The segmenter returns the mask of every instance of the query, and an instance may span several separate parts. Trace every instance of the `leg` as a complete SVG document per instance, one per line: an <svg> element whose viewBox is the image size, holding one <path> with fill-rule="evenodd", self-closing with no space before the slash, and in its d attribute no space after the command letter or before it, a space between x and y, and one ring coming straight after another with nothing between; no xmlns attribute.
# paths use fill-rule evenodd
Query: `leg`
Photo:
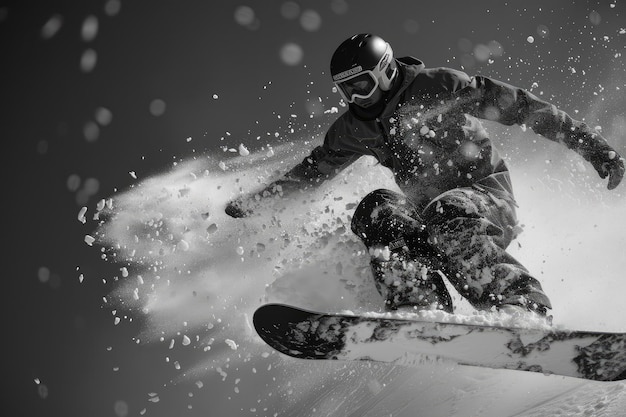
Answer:
<svg viewBox="0 0 626 417"><path fill-rule="evenodd" d="M437 271L437 253L428 245L424 226L414 206L403 196L388 190L376 190L365 197L355 211L352 222L352 230L366 245L372 258L371 263L377 289L385 299L386 307L394 310L401 306L413 306L419 308L430 308L434 306L452 312L452 302L441 276Z"/></svg>
<svg viewBox="0 0 626 417"><path fill-rule="evenodd" d="M446 258L449 271L447 277L461 295L465 296L472 305L479 309L488 309L494 306L509 304L521 305L531 310L544 314L551 305L540 284L528 271L505 250L514 237L514 228L517 222L513 205L486 193L469 188L451 190L441 195L427 206L423 213L431 243Z"/></svg>

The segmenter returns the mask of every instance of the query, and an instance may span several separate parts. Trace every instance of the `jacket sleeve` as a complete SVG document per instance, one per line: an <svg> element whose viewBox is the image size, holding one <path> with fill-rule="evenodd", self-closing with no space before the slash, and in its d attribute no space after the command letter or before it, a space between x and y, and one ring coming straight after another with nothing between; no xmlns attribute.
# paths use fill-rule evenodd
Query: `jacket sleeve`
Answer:
<svg viewBox="0 0 626 417"><path fill-rule="evenodd" d="M342 142L345 140L340 132L339 122L335 122L327 132L323 144L313 149L311 153L279 179L267 186L265 190L274 190L275 186L280 186L283 192L297 190L301 190L316 186L329 179L335 177L338 173L358 159L362 154L348 147L342 146Z"/></svg>
<svg viewBox="0 0 626 417"><path fill-rule="evenodd" d="M596 131L583 122L575 120L566 113L553 105L540 99L528 91L487 77L477 76L472 79L471 84L461 91L461 100L465 112L480 118L496 121L505 125L525 125L531 128L534 132L554 141L560 142L580 155L595 166L598 162L607 159L614 151L604 138Z"/></svg>
<svg viewBox="0 0 626 417"><path fill-rule="evenodd" d="M232 217L246 217L254 213L261 201L268 198L280 197L317 186L326 180L333 178L342 170L356 160L362 155L359 146L350 143L350 139L339 133L348 130L339 118L327 132L323 144L314 148L310 154L280 178L270 183L260 190L241 196L227 203L225 212Z"/></svg>

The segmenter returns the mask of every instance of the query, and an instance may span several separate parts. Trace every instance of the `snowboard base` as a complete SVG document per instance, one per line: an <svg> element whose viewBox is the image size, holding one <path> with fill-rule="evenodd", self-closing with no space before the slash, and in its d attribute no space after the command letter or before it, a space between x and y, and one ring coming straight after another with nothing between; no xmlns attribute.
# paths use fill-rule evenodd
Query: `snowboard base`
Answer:
<svg viewBox="0 0 626 417"><path fill-rule="evenodd" d="M575 331L547 328L514 328L379 317L320 313L280 304L269 304L260 307L255 313L253 320L256 331L269 346L286 355L299 359L356 361L361 360L391 363L408 366L419 366L426 358L452 362L462 365L535 372L602 381L614 381L626 379L626 333Z"/></svg>

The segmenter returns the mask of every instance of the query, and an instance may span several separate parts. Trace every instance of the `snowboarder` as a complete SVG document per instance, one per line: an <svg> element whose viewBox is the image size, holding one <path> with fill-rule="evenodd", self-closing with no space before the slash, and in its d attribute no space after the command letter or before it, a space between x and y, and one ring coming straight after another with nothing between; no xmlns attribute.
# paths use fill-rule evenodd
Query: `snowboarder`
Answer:
<svg viewBox="0 0 626 417"><path fill-rule="evenodd" d="M249 216L262 198L313 187L330 178L364 155L374 156L381 164L391 170L402 193L383 189L375 190L364 197L354 212L351 228L369 250L376 285L388 308L439 308L452 313L453 306L442 275L477 309L523 310L545 315L552 305L537 279L505 250L519 232L516 216L516 206L508 169L478 119L496 121L504 125L524 125L548 139L562 143L590 162L602 178L608 177L608 189L614 189L624 177L624 161L598 132L527 91L485 76L472 76L450 68L426 68L420 60L412 57L394 58L391 46L380 37L370 34L357 34L342 42L331 57L330 70L335 87L350 107L328 129L323 144L313 149L310 155L279 179L257 193L240 197L227 204L226 213L235 218Z"/></svg>

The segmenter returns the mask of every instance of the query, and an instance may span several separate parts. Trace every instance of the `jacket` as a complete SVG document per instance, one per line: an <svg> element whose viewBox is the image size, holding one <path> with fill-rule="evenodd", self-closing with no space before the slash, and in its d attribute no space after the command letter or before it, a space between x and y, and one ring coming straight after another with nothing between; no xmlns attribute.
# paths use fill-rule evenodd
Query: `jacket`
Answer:
<svg viewBox="0 0 626 417"><path fill-rule="evenodd" d="M605 139L582 122L572 119L569 115L525 90L485 76L470 77L464 72L447 68L425 68L423 62L411 57L395 59L399 70L399 79L387 94L382 112L375 118L368 118L353 104L328 129L323 144L315 148L306 158L270 187L281 184L281 189L303 188L333 177L362 156L370 155L392 171L399 187L414 203L423 208L435 197L448 190L459 187L473 187L489 191L501 197L513 200L513 193L506 164L495 149L479 119L491 120L506 125L525 125L546 138L560 142L590 161L596 156L611 150Z"/></svg>

